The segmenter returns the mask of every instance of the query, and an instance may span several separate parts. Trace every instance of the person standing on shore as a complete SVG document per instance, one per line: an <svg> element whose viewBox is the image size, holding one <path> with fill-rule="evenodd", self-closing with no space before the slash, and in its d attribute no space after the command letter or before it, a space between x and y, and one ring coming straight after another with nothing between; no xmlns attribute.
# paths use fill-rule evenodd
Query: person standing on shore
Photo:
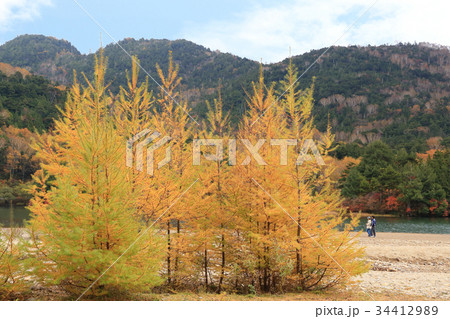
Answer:
<svg viewBox="0 0 450 319"><path fill-rule="evenodd" d="M371 232L373 237L376 237L376 229L375 231L376 225L376 220L374 216L372 216L371 225Z"/></svg>
<svg viewBox="0 0 450 319"><path fill-rule="evenodd" d="M372 221L370 216L369 215L366 225L366 227L369 238L370 237L372 236Z"/></svg>

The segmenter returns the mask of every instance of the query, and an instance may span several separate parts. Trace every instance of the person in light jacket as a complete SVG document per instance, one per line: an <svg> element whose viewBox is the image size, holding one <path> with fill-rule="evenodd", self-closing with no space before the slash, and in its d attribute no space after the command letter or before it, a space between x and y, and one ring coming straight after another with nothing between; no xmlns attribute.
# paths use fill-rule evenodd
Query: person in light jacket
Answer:
<svg viewBox="0 0 450 319"><path fill-rule="evenodd" d="M367 232L369 237L372 237L372 231L371 233L372 225L371 217L369 215L366 225Z"/></svg>
<svg viewBox="0 0 450 319"><path fill-rule="evenodd" d="M373 237L376 237L376 221L375 216L372 216L371 223L371 233Z"/></svg>

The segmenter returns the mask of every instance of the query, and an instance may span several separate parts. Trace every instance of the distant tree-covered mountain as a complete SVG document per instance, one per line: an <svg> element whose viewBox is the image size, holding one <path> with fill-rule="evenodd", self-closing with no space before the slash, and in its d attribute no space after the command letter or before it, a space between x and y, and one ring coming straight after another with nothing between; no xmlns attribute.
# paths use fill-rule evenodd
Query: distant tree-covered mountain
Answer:
<svg viewBox="0 0 450 319"><path fill-rule="evenodd" d="M49 80L41 76L28 74L28 71L19 69L0 62L0 127L4 125L19 128L27 128L33 131L36 130L40 132L46 131L53 123L53 119L58 115L57 105L63 106L66 99L66 88L63 86L56 86ZM15 74L10 72L16 70Z"/></svg>
<svg viewBox="0 0 450 319"><path fill-rule="evenodd" d="M408 151L423 152L430 147L428 140L450 137L450 53L447 48L425 44L399 44L394 46L344 47L333 47L318 60L324 49L311 51L291 58L301 74L317 60L300 81L303 87L309 86L315 76L315 106L316 126L323 131L329 118L339 140L361 144L365 144L381 139L391 146L399 149L404 148ZM110 88L113 93L118 92L119 85L125 85L125 70L131 68L131 60L124 50L140 59L142 67L157 81L156 62L165 70L168 59L168 51L172 51L175 62L179 64L184 97L190 102L194 116L201 118L205 112L205 100L216 97L220 82L225 108L230 109L235 123L246 109L245 91L249 89L252 80L256 80L259 67L258 62L211 50L186 40L153 40L127 38L118 43L106 46L103 51L109 60L106 78L111 84ZM94 54L82 54L67 41L38 35L23 35L0 46L0 62L8 63L45 77L59 84L69 85L73 78L73 70L77 71L78 77L83 71L90 78L93 68ZM263 65L267 82L278 81L284 76L288 63L287 59L278 63ZM150 79L150 87L156 91L157 85ZM141 71L142 81L148 75Z"/></svg>

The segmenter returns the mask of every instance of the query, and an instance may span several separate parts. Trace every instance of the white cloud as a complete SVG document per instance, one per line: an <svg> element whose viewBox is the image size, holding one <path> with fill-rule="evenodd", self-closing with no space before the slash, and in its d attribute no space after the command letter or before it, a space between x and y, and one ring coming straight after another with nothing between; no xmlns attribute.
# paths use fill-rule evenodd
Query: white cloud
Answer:
<svg viewBox="0 0 450 319"><path fill-rule="evenodd" d="M225 52L229 52L256 60L261 59L265 62L276 62L288 56L290 46L293 55L330 46L338 40L337 45L357 44L358 45L394 43L399 42L430 42L445 45L450 45L450 38L448 34L450 27L450 21L448 17L449 5L446 1L432 0L428 1L420 0L378 0L375 4L348 32L344 33L355 20L368 8L373 4L375 0L285 0L266 8L256 4L247 12L237 13L233 19L213 22L206 25L190 26L184 33L184 37L197 43Z"/></svg>
<svg viewBox="0 0 450 319"><path fill-rule="evenodd" d="M40 16L40 11L43 6L49 6L52 4L51 0L0 0L0 31L5 30L11 28L13 24L19 21L29 21L35 18Z"/></svg>

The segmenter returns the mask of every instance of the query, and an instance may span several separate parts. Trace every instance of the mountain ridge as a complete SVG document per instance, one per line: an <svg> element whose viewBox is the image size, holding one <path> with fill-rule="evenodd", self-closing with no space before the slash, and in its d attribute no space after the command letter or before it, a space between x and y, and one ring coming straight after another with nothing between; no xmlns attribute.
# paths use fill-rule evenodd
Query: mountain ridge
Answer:
<svg viewBox="0 0 450 319"><path fill-rule="evenodd" d="M423 151L419 144L425 145L427 139L438 136L447 137L450 133L449 123L450 87L450 53L447 47L423 43L374 46L333 47L316 62L300 81L301 88L312 84L312 77L316 77L314 97L316 101L314 111L318 128L324 131L329 115L338 140L365 144L382 138L392 145L397 143L401 147ZM184 96L192 106L194 115L200 118L205 110L205 100L215 97L220 81L225 105L231 112L236 123L245 110L245 90L250 89L251 81L257 79L259 63L227 53L211 50L187 40L141 39L125 38L117 43L104 46L104 53L108 58L107 81L112 82L111 91L117 92L119 86L125 84L125 70L131 67L130 58L122 49L139 58L143 67L151 76L156 77L155 63L166 69L168 52L172 50L174 61L179 64ZM43 36L23 35L0 46L0 61L21 67L59 83L70 85L73 76L72 69L91 76L95 54L82 54L67 41ZM288 60L263 65L267 82L278 82L284 75ZM292 60L299 70L300 74L319 58L324 49L293 56ZM144 80L146 75L142 71L139 79ZM149 83L152 89L158 89L154 83ZM420 141L417 145L411 144L411 140ZM42 53L43 44L47 52Z"/></svg>

